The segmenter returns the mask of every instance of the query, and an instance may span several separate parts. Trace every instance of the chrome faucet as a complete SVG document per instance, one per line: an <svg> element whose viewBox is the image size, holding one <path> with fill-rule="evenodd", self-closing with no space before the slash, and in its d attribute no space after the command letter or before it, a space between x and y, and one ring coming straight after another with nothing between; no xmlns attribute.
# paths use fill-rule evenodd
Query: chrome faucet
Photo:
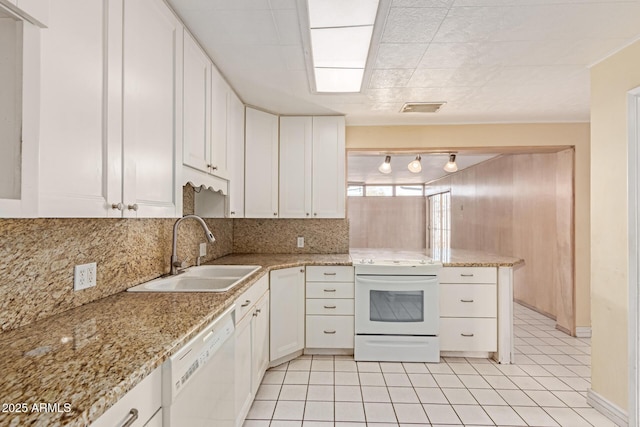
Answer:
<svg viewBox="0 0 640 427"><path fill-rule="evenodd" d="M203 228L208 242L212 243L216 240L212 233L208 228L206 224L202 218L198 216L194 215L186 215L175 222L173 229L173 241L171 261L171 275L175 275L179 273L179 268L184 268L183 262L178 261L177 254L177 232L179 224L185 219L192 218L199 222Z"/></svg>

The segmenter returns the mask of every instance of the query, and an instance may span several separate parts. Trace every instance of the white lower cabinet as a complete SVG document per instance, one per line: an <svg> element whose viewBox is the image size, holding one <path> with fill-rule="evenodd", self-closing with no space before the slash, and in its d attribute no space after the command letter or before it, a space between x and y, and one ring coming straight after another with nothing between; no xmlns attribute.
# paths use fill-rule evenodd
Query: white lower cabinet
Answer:
<svg viewBox="0 0 640 427"><path fill-rule="evenodd" d="M125 425L131 427L154 426L162 425L162 411L160 411L162 399L161 394L162 373L160 366L128 392L118 401L92 424L91 427L121 427Z"/></svg>
<svg viewBox="0 0 640 427"><path fill-rule="evenodd" d="M235 357L235 401L236 425L241 426L250 408L258 388L268 365L269 357L269 302L268 277L266 275L239 297L236 304Z"/></svg>
<svg viewBox="0 0 640 427"><path fill-rule="evenodd" d="M270 332L270 362L279 361L294 355L305 347L305 283L305 267L293 267L271 271L270 276L270 288L271 296L270 319L271 323Z"/></svg>
<svg viewBox="0 0 640 427"><path fill-rule="evenodd" d="M324 350L329 349L353 349L354 345L354 267L340 266L307 266L306 285L307 296L306 303L306 348L311 350L318 349Z"/></svg>
<svg viewBox="0 0 640 427"><path fill-rule="evenodd" d="M444 352L448 351L457 352L497 352L497 269L493 267L444 267L440 276L441 287L440 298L440 350Z"/></svg>

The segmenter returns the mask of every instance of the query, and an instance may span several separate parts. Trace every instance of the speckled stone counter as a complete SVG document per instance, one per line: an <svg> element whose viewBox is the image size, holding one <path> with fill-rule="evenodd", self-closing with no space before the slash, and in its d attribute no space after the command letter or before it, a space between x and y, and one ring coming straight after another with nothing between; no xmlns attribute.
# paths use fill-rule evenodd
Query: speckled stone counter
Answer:
<svg viewBox="0 0 640 427"><path fill-rule="evenodd" d="M437 261L442 262L444 267L514 267L524 264L524 260L519 258L492 254L480 251L475 251L460 249L442 249L423 251L409 251L389 249L362 249L359 248L350 250L350 254L353 260L354 264L363 259L382 259L391 260L431 258Z"/></svg>
<svg viewBox="0 0 640 427"><path fill-rule="evenodd" d="M0 382L0 404L26 404L30 409L34 403L60 404L60 412L30 412L22 413L0 412L0 425L5 426L85 426L92 422L202 329L226 308L231 306L237 297L270 270L305 265L351 265L349 254L323 255L246 255L230 255L216 260L214 264L241 264L262 265L261 269L231 291L223 293L132 293L122 292L7 332L0 333L0 358L3 367ZM62 408L65 403L70 405L70 411L65 413Z"/></svg>

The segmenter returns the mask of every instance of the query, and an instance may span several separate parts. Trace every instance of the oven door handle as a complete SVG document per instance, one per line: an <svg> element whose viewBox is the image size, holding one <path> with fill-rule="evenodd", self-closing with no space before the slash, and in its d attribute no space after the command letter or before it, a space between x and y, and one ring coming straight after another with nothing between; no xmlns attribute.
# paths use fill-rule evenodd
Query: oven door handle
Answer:
<svg viewBox="0 0 640 427"><path fill-rule="evenodd" d="M410 285L423 284L425 283L430 284L437 284L438 280L437 276L356 276L356 286L359 284L388 284L392 283L394 287L404 284Z"/></svg>

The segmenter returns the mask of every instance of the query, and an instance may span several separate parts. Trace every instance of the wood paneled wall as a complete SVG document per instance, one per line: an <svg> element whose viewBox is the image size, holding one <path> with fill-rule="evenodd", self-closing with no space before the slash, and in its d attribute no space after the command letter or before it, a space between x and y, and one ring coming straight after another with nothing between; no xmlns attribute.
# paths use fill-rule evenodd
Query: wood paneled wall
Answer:
<svg viewBox="0 0 640 427"><path fill-rule="evenodd" d="M426 231L426 205L424 197L402 196L404 197L348 197L347 202L349 225L349 246L353 248L385 248L409 250L424 250L426 245L425 241Z"/></svg>
<svg viewBox="0 0 640 427"><path fill-rule="evenodd" d="M516 278L514 292L515 299L556 318L559 328L575 333L574 287L573 174L574 151L570 149L558 153L505 155L464 170L436 182L428 187L431 193L449 188L451 192L452 248L479 250L523 258L526 264L515 271Z"/></svg>

